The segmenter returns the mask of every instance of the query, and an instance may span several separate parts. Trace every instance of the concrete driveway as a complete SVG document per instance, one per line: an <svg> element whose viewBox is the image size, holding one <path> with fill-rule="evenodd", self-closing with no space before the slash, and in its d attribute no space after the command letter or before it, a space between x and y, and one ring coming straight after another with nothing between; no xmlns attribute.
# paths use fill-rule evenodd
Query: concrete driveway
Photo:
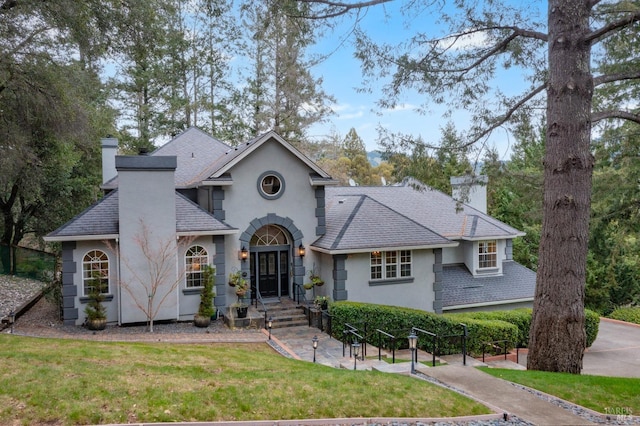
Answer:
<svg viewBox="0 0 640 426"><path fill-rule="evenodd" d="M640 326L607 319L601 319L597 338L591 347L584 353L582 374L640 378Z"/></svg>

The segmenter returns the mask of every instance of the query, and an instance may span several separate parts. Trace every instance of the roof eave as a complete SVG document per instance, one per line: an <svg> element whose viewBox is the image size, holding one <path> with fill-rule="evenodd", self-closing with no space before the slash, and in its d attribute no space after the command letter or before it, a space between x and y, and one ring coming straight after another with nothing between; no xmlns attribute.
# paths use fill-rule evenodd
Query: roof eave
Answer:
<svg viewBox="0 0 640 426"><path fill-rule="evenodd" d="M49 242L57 242L80 241L89 241L110 240L114 240L119 238L119 234L98 234L94 235L87 235L65 236L47 236L43 237L44 241Z"/></svg>
<svg viewBox="0 0 640 426"><path fill-rule="evenodd" d="M405 250L426 250L440 248L458 247L459 243L455 242L440 244L424 245L402 246L374 247L346 249L327 249L318 247L310 246L310 249L317 252L333 255L340 254L348 254L369 253L375 251Z"/></svg>
<svg viewBox="0 0 640 426"><path fill-rule="evenodd" d="M443 311L454 310L467 309L481 307L495 306L500 305L517 303L532 302L534 299L534 297L526 297L528 298L509 299L494 301L476 303L468 304L463 304L447 306L443 306Z"/></svg>
<svg viewBox="0 0 640 426"><path fill-rule="evenodd" d="M519 237L523 237L527 234L523 232L518 232L518 233L506 235L482 236L475 237L461 236L460 238L461 240L470 241L482 241L496 239L496 240L501 239L507 239Z"/></svg>
<svg viewBox="0 0 640 426"><path fill-rule="evenodd" d="M197 231L182 231L175 233L179 237L199 236L222 235L230 235L238 233L238 229L229 229L227 230L221 230L213 231L209 230Z"/></svg>

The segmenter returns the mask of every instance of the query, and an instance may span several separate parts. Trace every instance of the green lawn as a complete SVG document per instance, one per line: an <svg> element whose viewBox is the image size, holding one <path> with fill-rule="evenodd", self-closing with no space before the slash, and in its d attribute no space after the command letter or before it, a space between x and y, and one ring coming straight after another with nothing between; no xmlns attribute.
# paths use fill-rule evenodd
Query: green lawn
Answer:
<svg viewBox="0 0 640 426"><path fill-rule="evenodd" d="M619 413L632 414L636 415L640 414L640 379L632 378L624 378L544 372L487 368L481 368L484 372L503 379L530 387L604 414Z"/></svg>
<svg viewBox="0 0 640 426"><path fill-rule="evenodd" d="M276 354L267 344L206 344L194 345L170 344L114 343L30 338L0 334L0 424L27 424L44 423L65 424L286 419L350 417L447 417L490 413L487 408L448 390L403 375L337 369L307 362L288 359Z"/></svg>

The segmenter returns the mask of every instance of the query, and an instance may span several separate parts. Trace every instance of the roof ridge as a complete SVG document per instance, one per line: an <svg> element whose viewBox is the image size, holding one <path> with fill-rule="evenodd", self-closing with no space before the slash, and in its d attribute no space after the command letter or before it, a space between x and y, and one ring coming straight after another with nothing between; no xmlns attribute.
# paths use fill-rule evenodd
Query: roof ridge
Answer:
<svg viewBox="0 0 640 426"><path fill-rule="evenodd" d="M361 194L360 199L356 205L343 225L330 249L337 248L342 239L344 235L348 229L352 221L367 197L366 195Z"/></svg>

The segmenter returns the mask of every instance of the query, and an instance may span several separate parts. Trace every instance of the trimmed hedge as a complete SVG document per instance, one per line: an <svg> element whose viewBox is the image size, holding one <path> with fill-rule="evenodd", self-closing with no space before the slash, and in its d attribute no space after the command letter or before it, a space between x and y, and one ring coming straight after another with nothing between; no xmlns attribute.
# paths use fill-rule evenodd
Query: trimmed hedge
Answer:
<svg viewBox="0 0 640 426"><path fill-rule="evenodd" d="M437 344L436 354L460 353L463 328L459 321L447 315L440 315L419 310L382 305L347 302L335 302L331 305L332 325L332 335L342 341L346 322L358 329L358 333L369 343L376 345L380 343L383 347L392 348L392 340L375 330L379 329L396 337L396 349L408 347L408 336L412 327L417 328L437 334L440 338ZM518 335L517 327L504 321L466 318L465 323L468 329L467 349L470 353L481 354L483 342L490 341L504 340L515 342ZM432 338L419 333L418 344L419 348L431 352L433 351Z"/></svg>
<svg viewBox="0 0 640 426"><path fill-rule="evenodd" d="M513 310L476 312L441 315L414 309L390 306L345 301L333 303L331 307L333 336L342 341L346 323L358 329L356 330L368 343L392 349L392 340L375 330L379 329L396 337L395 345L396 349L408 347L408 336L412 327L418 328L438 335L437 354L461 353L462 349L460 336L463 331L462 322L468 329L467 352L477 355L483 352L484 342L509 341L508 348L519 347L527 347L531 322L531 309L517 309ZM592 311L585 309L585 329L587 337L587 347L591 346L597 336L599 324L599 315ZM419 334L418 347L429 352L433 351L432 337Z"/></svg>
<svg viewBox="0 0 640 426"><path fill-rule="evenodd" d="M640 307L623 307L615 309L608 317L609 318L627 322L636 324L640 324Z"/></svg>

